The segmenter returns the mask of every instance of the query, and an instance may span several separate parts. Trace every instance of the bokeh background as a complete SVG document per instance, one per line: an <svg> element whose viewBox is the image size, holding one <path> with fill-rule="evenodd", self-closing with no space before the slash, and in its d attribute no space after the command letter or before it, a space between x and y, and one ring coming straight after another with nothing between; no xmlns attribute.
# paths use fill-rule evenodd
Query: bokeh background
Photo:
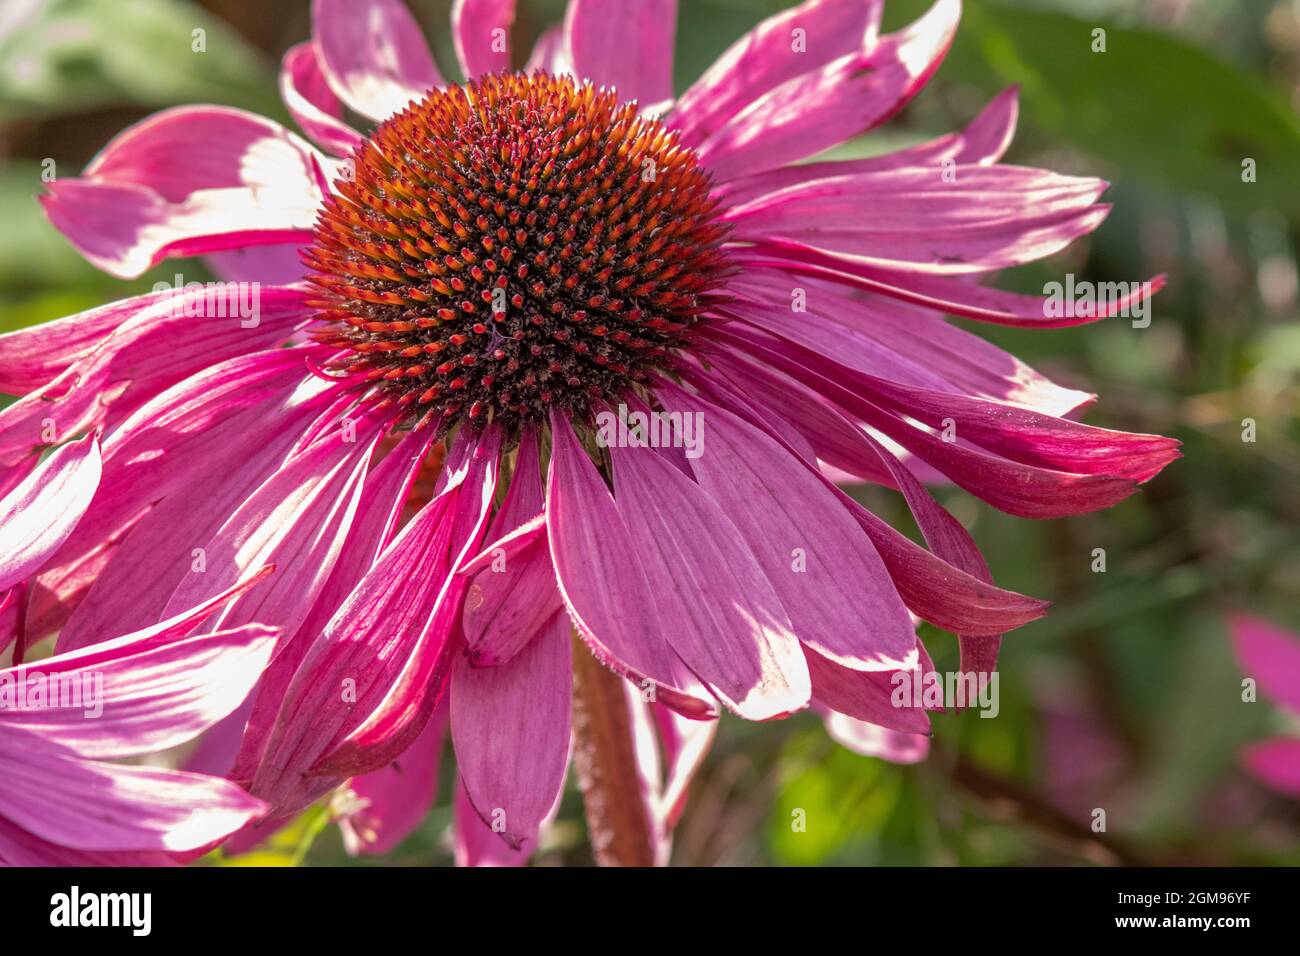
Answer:
<svg viewBox="0 0 1300 956"><path fill-rule="evenodd" d="M979 332L1061 381L1102 395L1087 419L1096 424L1175 435L1186 454L1133 499L1108 512L1050 523L1008 518L962 493L938 492L982 546L999 584L1054 601L1052 615L1008 636L1003 648L1000 716L939 715L931 759L911 768L860 757L834 743L813 715L761 726L725 719L676 837L675 864L1300 864L1300 803L1268 792L1238 769L1241 745L1287 726L1288 718L1266 701L1245 704L1224 616L1246 609L1300 632L1300 332L1295 255L1300 208L1300 0L969 0L956 45L930 87L889 127L835 152L847 156L883 152L960 127L1006 85L1022 86L1021 128L1006 161L1107 178L1115 210L1101 229L1060 256L1004 276L1003 287L1034 293L1068 272L1096 281L1131 281L1169 273L1145 330L1121 318L1070 330L1030 332L980 325ZM290 123L276 96L276 69L283 50L309 35L307 0L0 0L0 331L21 327L147 290L180 270L172 262L129 284L88 267L44 220L35 199L50 159L58 175L74 175L115 132L157 108L189 102L229 103ZM676 81L681 91L729 44L784 0L681 0ZM350 863L334 828L324 807L310 811L266 847L225 864L312 865ZM589 864L580 801L572 782L559 819L536 858L542 864ZM449 765L439 807L388 863L448 864ZM447 77L458 76L447 29L449 0L411 0ZM515 50L561 16L562 0L521 0ZM915 530L899 501L863 488L861 498L910 533ZM928 628L923 634L941 670L956 668L955 641ZM924 7L920 0L889 0L885 27L908 23ZM190 51L194 28L206 29L207 52ZM808 813L805 833L790 827L795 807ZM1091 51L1095 29L1106 30L1106 53ZM1096 808L1106 810L1106 833L1091 829ZM1242 181L1246 159L1255 160L1255 182ZM1094 571L1097 548L1105 550L1105 572ZM185 278L202 277L200 265L185 263Z"/></svg>

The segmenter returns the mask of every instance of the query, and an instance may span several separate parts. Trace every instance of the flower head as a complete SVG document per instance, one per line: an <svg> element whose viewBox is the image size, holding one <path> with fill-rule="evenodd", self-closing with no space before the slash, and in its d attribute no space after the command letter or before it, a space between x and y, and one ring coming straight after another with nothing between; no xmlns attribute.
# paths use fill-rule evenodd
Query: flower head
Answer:
<svg viewBox="0 0 1300 956"><path fill-rule="evenodd" d="M891 705L892 675L933 669L911 614L960 635L963 671L993 670L1001 634L1043 614L1044 603L996 587L970 535L932 498L920 480L944 477L1005 512L1046 518L1100 509L1127 497L1177 455L1175 441L1086 426L1068 417L1093 397L1058 385L943 316L1039 328L1102 319L1107 313L1051 318L1042 301L970 281L1056 252L1103 221L1102 182L998 164L1015 128L1016 92L1001 94L964 131L871 160L800 162L879 125L902 109L939 65L958 25L959 1L941 0L910 28L882 37L877 0L811 0L759 24L675 102L671 85L673 0L576 0L519 71L504 44L514 12L510 0L459 0L452 26L465 83L445 82L400 0L316 0L313 39L287 53L280 83L290 112L324 152L265 119L211 106L167 111L119 135L77 180L55 182L44 200L51 221L97 266L128 277L169 256L206 254L226 278L260 282L256 322L196 290L164 290L0 339L4 387L31 394L0 414L0 463L19 474L31 465L36 423L53 416L60 436L104 426L103 485L82 522L35 575L26 619L76 649L104 640L109 620L141 627L212 596L264 563L280 567L271 581L228 604L208 626L276 625L286 638L240 718L211 735L204 766L231 774L283 819L351 778L383 805L383 772L414 745L435 746L443 700L468 802L511 847L531 847L561 788L569 758L574 643L624 679L632 713L665 744L665 775L646 774L655 832L665 831L702 749L680 722L706 727L723 709L760 721L814 707L836 715L836 734L869 750L916 760L929 726L924 710ZM901 492L929 548L884 523L827 477L831 469ZM376 124L364 133L346 123L344 107ZM376 831L358 811L355 834Z"/></svg>

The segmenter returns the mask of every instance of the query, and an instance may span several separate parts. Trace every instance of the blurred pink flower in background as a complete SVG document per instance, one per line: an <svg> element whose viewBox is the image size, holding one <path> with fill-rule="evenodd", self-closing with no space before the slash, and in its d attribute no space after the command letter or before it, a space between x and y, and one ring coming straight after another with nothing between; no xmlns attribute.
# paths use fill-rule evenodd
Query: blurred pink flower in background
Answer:
<svg viewBox="0 0 1300 956"><path fill-rule="evenodd" d="M1264 619L1239 613L1229 621L1237 655L1245 675L1254 680L1262 695L1294 716L1300 716L1300 636L1284 630ZM1300 736L1275 738L1250 745L1241 752L1241 763L1251 775L1279 792L1300 798Z"/></svg>
<svg viewBox="0 0 1300 956"><path fill-rule="evenodd" d="M60 651L85 649L213 598L267 563L279 571L214 614L209 629L272 625L285 635L257 692L204 742L191 766L229 776L269 803L273 827L351 778L350 848L391 848L428 807L446 719L468 804L511 848L531 848L556 803L570 758L573 634L625 684L657 857L721 709L762 721L816 706L856 749L910 762L926 752L926 714L890 705L891 675L933 668L908 612L960 636L962 670L993 670L1002 633L1044 614L1045 603L995 587L971 535L930 496L900 453L1005 512L1040 519L1098 510L1124 499L1178 455L1174 440L1095 428L1070 419L1095 397L1060 385L943 316L1042 329L1099 320L1108 313L1049 318L1043 301L971 281L1055 253L1102 223L1104 182L999 164L1015 130L1016 91L1003 92L963 131L873 159L800 163L894 117L937 69L958 27L959 0L941 0L906 30L881 36L876 0L811 0L757 25L674 103L671 82L676 3L572 0L563 23L543 36L523 73L510 73L511 0L459 0L452 30L466 85L446 82L400 0L316 0L313 38L286 53L280 83L287 107L318 148L269 120L220 106L168 109L119 134L77 178L55 181L43 201L51 222L97 267L128 278L171 256L205 255L225 279L262 282L248 315L208 289L164 290L0 337L0 389L27 395L0 414L0 487L22 481L50 440L104 428L103 480L83 519L47 559L26 568L25 606L9 613L33 637L58 631ZM822 467L902 492L930 548L921 547L844 493ZM677 424L662 447L598 441L598 415L670 413ZM473 860L478 834L461 811L460 858ZM404 516L413 485L431 480L431 499ZM698 456L682 446L690 420L704 421ZM379 125L358 133L347 113Z"/></svg>

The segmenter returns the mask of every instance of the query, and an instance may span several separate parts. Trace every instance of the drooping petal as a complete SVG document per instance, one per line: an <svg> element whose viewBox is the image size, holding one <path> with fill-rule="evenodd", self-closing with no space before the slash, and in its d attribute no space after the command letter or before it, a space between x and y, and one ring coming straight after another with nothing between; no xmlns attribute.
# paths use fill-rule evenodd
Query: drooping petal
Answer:
<svg viewBox="0 0 1300 956"><path fill-rule="evenodd" d="M290 48L283 57L279 81L281 97L296 122L314 141L335 155L346 156L362 143L362 137L343 120L342 105L329 86L320 65L320 58L314 42L305 41Z"/></svg>
<svg viewBox="0 0 1300 956"><path fill-rule="evenodd" d="M204 562L198 569L192 564L176 585L164 610L165 615L196 603L240 577L251 568L272 563L281 569L271 582L224 610L211 624L217 628L256 621L281 628L292 635L307 615L330 574L356 513L370 456L379 437L379 422L367 417L352 431L344 427L327 435L289 460L240 505L204 546Z"/></svg>
<svg viewBox="0 0 1300 956"><path fill-rule="evenodd" d="M899 732L882 727L838 713L827 714L825 724L828 734L844 747L862 756L877 757L898 764L914 764L925 760L929 753L930 739L927 735Z"/></svg>
<svg viewBox="0 0 1300 956"><path fill-rule="evenodd" d="M707 493L651 448L610 448L614 476L616 508L628 530L633 551L644 569L650 593L659 599L652 605L653 626L689 667L741 716L759 720L785 716L807 706L810 690L807 668L789 617L777 593L737 529Z"/></svg>
<svg viewBox="0 0 1300 956"><path fill-rule="evenodd" d="M476 669L464 654L456 662L450 686L451 729L459 769L472 802L485 822L500 824L498 832L514 849L535 840L538 827L553 806L562 786L569 755L572 684L571 651L571 625L564 611L557 611L539 634L504 665Z"/></svg>
<svg viewBox="0 0 1300 956"><path fill-rule="evenodd" d="M632 539L608 489L577 440L567 418L554 412L551 417L553 449L547 486L547 538L560 592L578 633L601 663L647 689L652 689L657 699L698 720L716 716L716 706L710 697L692 691L685 670L655 626L657 615L653 596L633 546Z"/></svg>
<svg viewBox="0 0 1300 956"><path fill-rule="evenodd" d="M358 509L341 552L310 612L296 632L285 635L277 648L276 656L259 686L231 775L235 780L253 778L294 673L344 601L379 558L395 534L397 521L433 439L433 428L409 429L378 465L367 474Z"/></svg>
<svg viewBox="0 0 1300 956"><path fill-rule="evenodd" d="M309 240L322 195L318 183L319 155L302 139L270 120L233 108L206 106L173 108L156 114L120 134L92 161L80 178L55 180L41 200L51 221L94 265L124 279L136 277L168 255L194 255L251 245Z"/></svg>
<svg viewBox="0 0 1300 956"><path fill-rule="evenodd" d="M875 44L883 4L877 0L811 0L768 18L735 43L682 95L667 122L680 132L686 146L697 146L750 104L781 85L844 56L871 49Z"/></svg>
<svg viewBox="0 0 1300 956"><path fill-rule="evenodd" d="M382 121L406 107L411 100L421 100L431 89L441 88L444 84L417 22L401 0L314 0L312 10L313 33L322 72L337 96L353 110L377 122Z"/></svg>
<svg viewBox="0 0 1300 956"><path fill-rule="evenodd" d="M186 851L203 847L238 829L263 810L264 804L235 785L221 779L175 771L95 762L53 745L29 731L13 728L0 735L0 815L39 837L59 845L88 850L147 850Z"/></svg>
<svg viewBox="0 0 1300 956"><path fill-rule="evenodd" d="M515 0L456 0L451 11L452 34L457 56L467 79L472 79L482 74L508 71L511 67L510 30L515 18Z"/></svg>
<svg viewBox="0 0 1300 956"><path fill-rule="evenodd" d="M871 541L816 474L778 444L725 409L664 384L657 393L666 412L696 416L702 441L698 456L687 458L697 480L737 529L779 597L800 641L845 667L856 670L890 671L915 665L916 640L907 611Z"/></svg>
<svg viewBox="0 0 1300 956"><path fill-rule="evenodd" d="M661 108L673 99L672 72L677 0L571 0L567 10L564 28L574 71L578 78L592 81L595 85L617 89L621 101L637 101L643 111Z"/></svg>
<svg viewBox="0 0 1300 956"><path fill-rule="evenodd" d="M0 594L22 582L40 570L70 536L90 504L101 479L102 463L98 438L92 435L61 447L29 474L17 488L0 500Z"/></svg>
<svg viewBox="0 0 1300 956"><path fill-rule="evenodd" d="M253 687L270 657L277 631L260 625L249 626L140 647L129 641L119 642L96 658L93 667L63 667L58 657L45 659L31 667L0 672L16 680L15 692L30 700L37 684L61 688L40 706L0 710L0 728L24 728L85 757L112 758L163 751L192 739L234 710ZM59 675L59 684L50 683L53 674Z"/></svg>
<svg viewBox="0 0 1300 956"><path fill-rule="evenodd" d="M457 867L519 867L527 865L535 848L531 843L518 849L512 849L480 816L470 800L462 781L458 777L455 786L453 832L455 863Z"/></svg>
<svg viewBox="0 0 1300 956"><path fill-rule="evenodd" d="M930 10L908 28L786 81L753 101L697 147L700 160L720 181L778 167L839 144L888 120L912 98L938 67L952 41L960 14L961 0L937 0Z"/></svg>

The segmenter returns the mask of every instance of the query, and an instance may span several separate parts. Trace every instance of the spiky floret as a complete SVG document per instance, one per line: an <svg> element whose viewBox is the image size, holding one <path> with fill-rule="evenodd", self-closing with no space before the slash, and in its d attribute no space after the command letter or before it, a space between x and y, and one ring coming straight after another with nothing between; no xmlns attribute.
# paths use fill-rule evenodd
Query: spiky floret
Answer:
<svg viewBox="0 0 1300 956"><path fill-rule="evenodd" d="M372 386L373 392L423 415L514 424L539 421L556 404L586 416L597 403L616 402L657 370L671 369L676 351L688 347L692 328L717 297L727 267L721 245L726 229L715 220L709 177L675 134L607 91L549 75L500 74L436 91L382 124L352 157L352 174L341 178L318 218L313 244L304 254L323 324L317 338L342 350L332 364Z"/></svg>

